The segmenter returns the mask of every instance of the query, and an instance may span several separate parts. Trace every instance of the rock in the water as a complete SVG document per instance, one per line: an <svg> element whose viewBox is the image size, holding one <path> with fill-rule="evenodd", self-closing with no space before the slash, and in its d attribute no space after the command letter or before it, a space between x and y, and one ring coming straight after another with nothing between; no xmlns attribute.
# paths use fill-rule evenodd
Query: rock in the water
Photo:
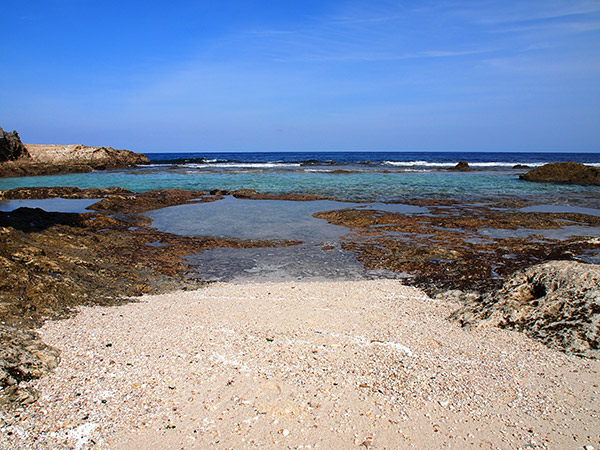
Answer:
<svg viewBox="0 0 600 450"><path fill-rule="evenodd" d="M600 185L600 168L588 166L580 163L570 162L565 162L561 163L549 163L528 172L519 176L520 179L528 181L545 182L553 182L579 184Z"/></svg>
<svg viewBox="0 0 600 450"><path fill-rule="evenodd" d="M3 325L0 326L0 403L31 403L36 400L36 393L30 387L22 385L23 382L38 378L57 367L59 362L59 351L43 343L37 334L31 331L26 331Z"/></svg>
<svg viewBox="0 0 600 450"><path fill-rule="evenodd" d="M469 171L473 170L466 161L460 161L450 170L459 171Z"/></svg>
<svg viewBox="0 0 600 450"><path fill-rule="evenodd" d="M28 150L22 142L17 132L15 131L9 133L5 132L0 126L0 162L11 161L23 158L28 158L29 156Z"/></svg>
<svg viewBox="0 0 600 450"><path fill-rule="evenodd" d="M570 261L552 261L533 266L512 275L499 290L474 300L452 314L450 318L469 328L476 328L494 326L521 331L551 347L559 349L567 353L593 358L600 358L600 266Z"/></svg>

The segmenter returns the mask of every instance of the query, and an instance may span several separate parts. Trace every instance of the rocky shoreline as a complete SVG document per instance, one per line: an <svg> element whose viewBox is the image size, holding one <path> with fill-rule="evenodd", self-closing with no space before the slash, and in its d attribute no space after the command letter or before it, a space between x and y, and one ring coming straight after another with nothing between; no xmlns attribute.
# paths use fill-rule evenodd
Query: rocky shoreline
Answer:
<svg viewBox="0 0 600 450"><path fill-rule="evenodd" d="M80 145L50 145L24 144L16 131L7 133L0 127L0 178L11 177L49 175L72 173L86 173L95 170L101 170L132 167L150 163L149 159L145 155L126 150L117 150L111 147L95 147Z"/></svg>
<svg viewBox="0 0 600 450"><path fill-rule="evenodd" d="M192 238L159 232L151 227L151 220L139 214L150 210L192 202L215 202L227 195L248 199L309 201L324 199L317 196L292 194L279 196L248 190L233 191L215 190L209 193L197 191L165 190L137 193L120 188L82 189L71 187L49 188L21 188L0 192L0 199L86 198L98 200L87 214L49 213L39 209L21 208L9 213L0 212L0 340L4 349L0 356L0 402L31 403L37 398L27 382L54 368L58 362L57 351L41 342L33 330L48 319L70 317L79 305L112 305L130 301L132 297L181 289L195 289L203 283L186 276L193 270L183 257L199 251L221 247L243 248L296 245L295 241L250 241L209 237ZM314 216L348 228L350 232L342 242L343 248L354 252L366 268L388 270L409 274L403 282L425 290L430 296L458 301L465 307L453 318L466 327L477 327L482 323L519 330L560 350L593 358L598 358L599 335L588 331L600 314L600 280L592 277L590 294L580 306L590 313L581 318L581 308L558 308L555 296L546 301L538 295L506 303L502 283L520 271L546 261L567 260L574 266L579 256L600 249L600 240L578 235L562 240L539 236L531 238L508 237L490 238L480 234L478 230L559 229L567 222L583 227L600 227L600 217L582 214L522 212L522 203L466 204L445 200L413 201L415 206L427 206L427 214L404 214L352 208L318 213ZM520 319L489 319L500 315L493 312L496 305L509 316L520 310ZM574 322L562 332L560 323ZM541 310L545 321L542 326L537 315ZM524 281L516 290L526 289Z"/></svg>
<svg viewBox="0 0 600 450"><path fill-rule="evenodd" d="M54 367L56 363L44 363L55 360L54 350L46 346L30 331L41 325L45 320L68 317L81 305L110 305L119 304L144 294L166 292L178 289L196 289L204 283L186 276L190 269L184 260L184 256L203 250L221 247L248 248L297 244L289 241L258 241L207 237L190 238L163 233L149 227L150 219L133 214L112 216L102 212L76 213L53 213L31 208L20 208L11 212L0 212L0 341L3 349L0 353L0 403L11 402L27 403L35 400L35 394L26 389L18 389L20 384L37 377ZM155 202L155 206L187 201L190 197L182 191L169 191L148 200L149 196L138 196L140 203ZM128 199L121 190L109 189L105 191L84 191L81 195L103 196L124 201ZM207 196L196 201L212 201L215 197Z"/></svg>

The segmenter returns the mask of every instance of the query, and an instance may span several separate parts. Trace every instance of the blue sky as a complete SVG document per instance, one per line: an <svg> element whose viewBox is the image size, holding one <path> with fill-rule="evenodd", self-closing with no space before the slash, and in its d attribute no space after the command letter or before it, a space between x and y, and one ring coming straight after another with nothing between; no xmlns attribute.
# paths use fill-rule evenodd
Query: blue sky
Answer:
<svg viewBox="0 0 600 450"><path fill-rule="evenodd" d="M360 1L158 1L64 0L32 1L9 0L2 3L0 83L0 127L18 130L25 142L104 145L144 152L181 151L388 150L545 151L600 152L600 0Z"/></svg>

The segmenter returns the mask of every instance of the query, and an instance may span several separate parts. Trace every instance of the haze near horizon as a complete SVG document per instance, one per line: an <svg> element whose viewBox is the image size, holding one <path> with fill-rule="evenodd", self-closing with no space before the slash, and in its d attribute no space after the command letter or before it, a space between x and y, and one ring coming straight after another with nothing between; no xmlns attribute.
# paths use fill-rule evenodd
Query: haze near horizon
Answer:
<svg viewBox="0 0 600 450"><path fill-rule="evenodd" d="M414 2L381 0L280 2L225 0L219 2L199 1L93 2L70 0L11 2L3 6L3 66L0 72L0 126L7 130L16 129L26 143L103 145L143 152L324 151L382 150L399 151L536 151L599 152L600 144L600 0L547 1L430 1Z"/></svg>

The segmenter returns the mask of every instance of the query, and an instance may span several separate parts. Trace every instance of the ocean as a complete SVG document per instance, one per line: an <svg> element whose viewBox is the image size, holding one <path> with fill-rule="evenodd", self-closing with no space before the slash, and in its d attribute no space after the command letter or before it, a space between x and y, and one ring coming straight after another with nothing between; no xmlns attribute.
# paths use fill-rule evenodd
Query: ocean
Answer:
<svg viewBox="0 0 600 450"><path fill-rule="evenodd" d="M156 189L223 190L252 189L264 193L308 193L352 201L400 202L425 198L448 198L469 201L503 198L524 199L535 203L573 205L596 208L600 206L600 187L533 183L518 180L518 176L530 169L551 162L571 161L600 166L600 153L526 153L444 152L314 152L200 153L149 153L150 165L142 167L78 174L0 179L0 189L41 186L74 186L82 188L119 186L139 192ZM450 171L460 161L467 161L473 172Z"/></svg>

